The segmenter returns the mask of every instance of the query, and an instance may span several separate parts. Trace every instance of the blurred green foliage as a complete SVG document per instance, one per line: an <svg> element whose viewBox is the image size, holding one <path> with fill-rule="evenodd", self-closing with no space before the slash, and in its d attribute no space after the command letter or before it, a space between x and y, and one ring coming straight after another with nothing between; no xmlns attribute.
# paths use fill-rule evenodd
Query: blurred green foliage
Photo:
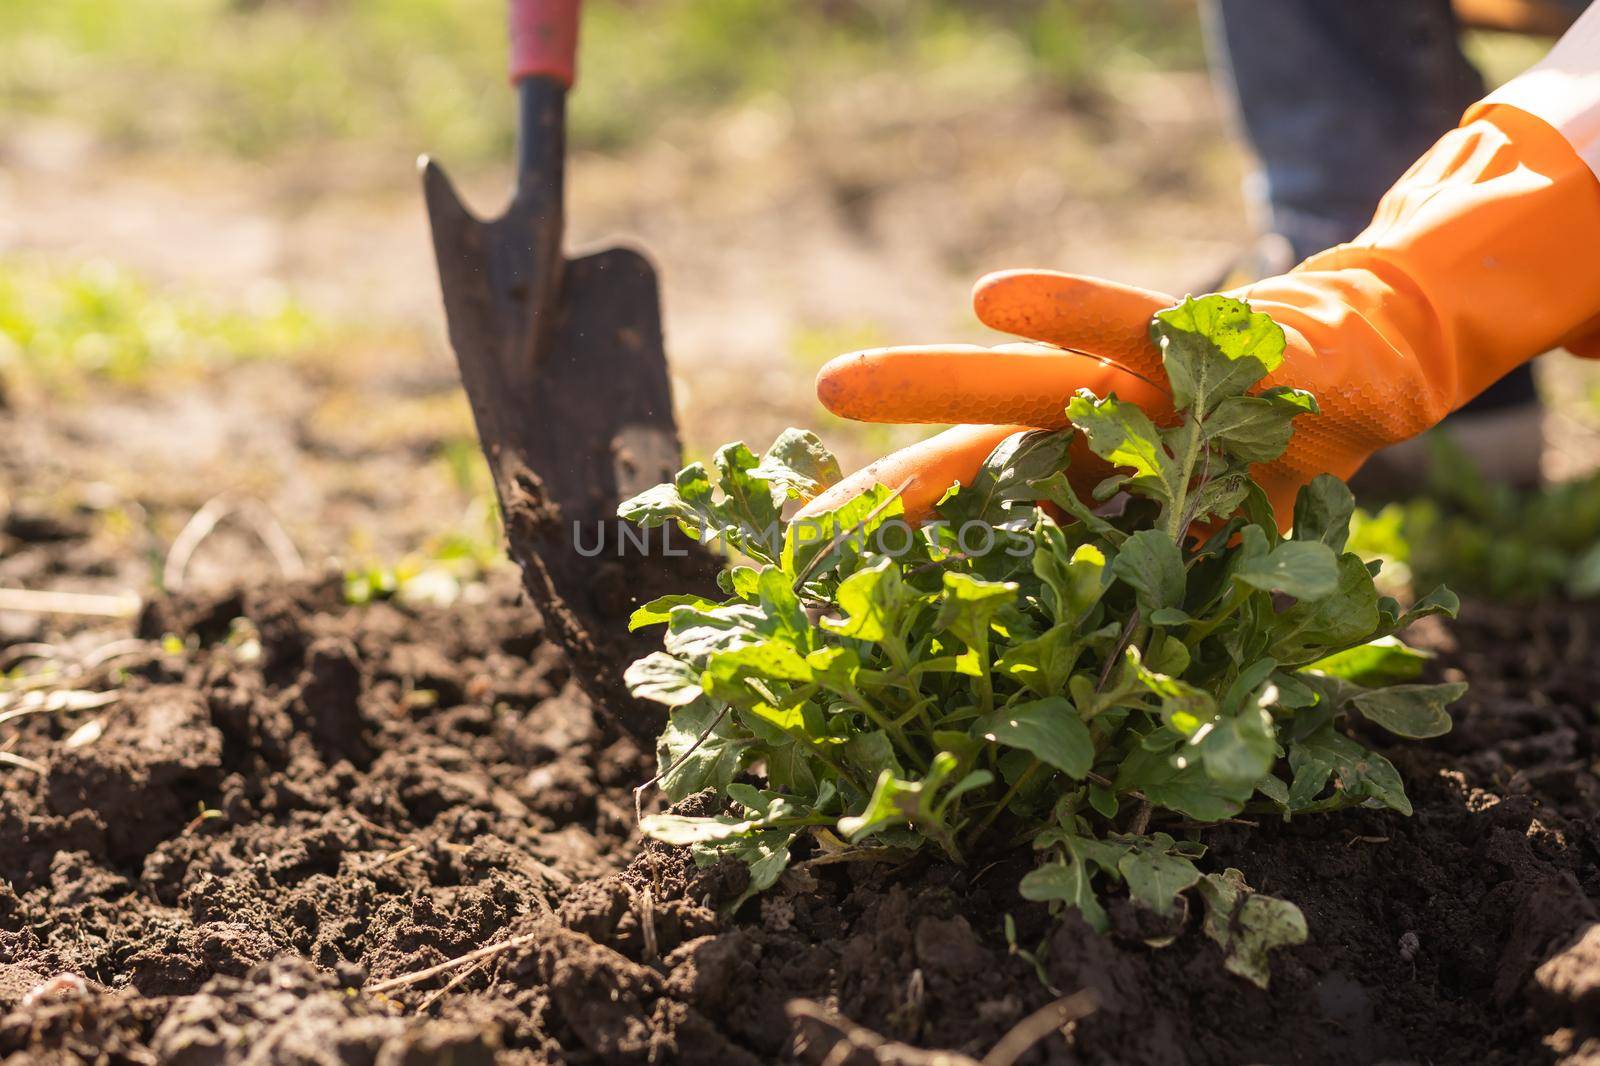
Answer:
<svg viewBox="0 0 1600 1066"><path fill-rule="evenodd" d="M1357 511L1349 547L1369 558L1382 558L1408 566L1414 588L1429 588L1443 582L1460 592L1516 602L1562 597L1585 599L1600 595L1600 474L1525 492L1486 480L1446 435L1432 436L1433 464L1427 489L1414 499L1391 503L1376 511Z"/></svg>
<svg viewBox="0 0 1600 1066"><path fill-rule="evenodd" d="M474 496L459 522L432 536L417 549L394 562L370 558L345 570L343 578L343 594L347 603L364 604L393 597L414 605L449 606L463 596L477 594L476 588L491 569L507 563L502 526L497 503L492 495Z"/></svg>
<svg viewBox="0 0 1600 1066"><path fill-rule="evenodd" d="M106 380L125 385L143 384L163 373L201 368L218 362L289 356L307 350L321 336L322 328L304 308L281 293L267 293L251 308L226 310L156 292L133 274L100 262L67 269L43 267L0 258L0 375L54 390L69 389L87 380Z"/></svg>
<svg viewBox="0 0 1600 1066"><path fill-rule="evenodd" d="M330 141L358 140L412 152L424 148L463 163L501 158L512 142L511 112L504 95L504 0L23 0L0 2L0 110L60 115L87 123L128 145L220 148L249 158ZM679 114L773 93L799 108L853 79L915 74L921 92L946 90L971 100L1026 84L1069 91L1088 88L1108 73L1131 66L1198 66L1203 58L1192 4L1178 0L591 0L586 5L580 62L582 89L573 100L573 137L588 146L619 146Z"/></svg>

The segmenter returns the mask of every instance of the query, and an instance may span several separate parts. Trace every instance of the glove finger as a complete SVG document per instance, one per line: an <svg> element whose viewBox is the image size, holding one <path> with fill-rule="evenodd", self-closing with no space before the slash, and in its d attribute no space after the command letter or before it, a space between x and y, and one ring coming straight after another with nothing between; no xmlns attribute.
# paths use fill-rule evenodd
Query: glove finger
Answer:
<svg viewBox="0 0 1600 1066"><path fill-rule="evenodd" d="M815 498L797 513L796 519L808 518L838 508L855 496L879 484L893 489L905 484L900 493L906 522L917 523L930 516L934 505L952 484L968 482L997 445L1008 436L1029 427L1008 425L959 425L885 456L856 471Z"/></svg>
<svg viewBox="0 0 1600 1066"><path fill-rule="evenodd" d="M1078 389L1086 388L1101 396L1113 391L1124 400L1138 404L1158 418L1172 409L1161 376L1149 382L1087 355L1041 345L1013 344L990 349L968 345L934 345L875 349L842 355L826 364L817 375L818 400L834 414L861 421L896 423L1016 423L1042 428L1060 428L1066 424L1064 406Z"/></svg>
<svg viewBox="0 0 1600 1066"><path fill-rule="evenodd" d="M990 328L1101 357L1145 378L1166 382L1157 347L1148 335L1151 315L1178 302L1167 294L1091 277L1041 270L1011 270L988 274L977 282L972 296L978 318Z"/></svg>

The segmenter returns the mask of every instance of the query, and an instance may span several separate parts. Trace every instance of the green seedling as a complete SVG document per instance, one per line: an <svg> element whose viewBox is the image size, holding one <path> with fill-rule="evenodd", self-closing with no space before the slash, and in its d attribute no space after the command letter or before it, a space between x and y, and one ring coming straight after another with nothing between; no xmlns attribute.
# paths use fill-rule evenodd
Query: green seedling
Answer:
<svg viewBox="0 0 1600 1066"><path fill-rule="evenodd" d="M180 831L180 835L190 834L208 822L220 820L225 817L224 813L219 809L208 807L204 801L198 801L197 806L197 815Z"/></svg>
<svg viewBox="0 0 1600 1066"><path fill-rule="evenodd" d="M1416 683L1423 657L1393 636L1420 616L1455 612L1456 597L1441 589L1406 610L1374 587L1376 569L1345 548L1354 499L1340 480L1320 476L1300 492L1288 538L1249 468L1283 453L1297 418L1318 413L1314 397L1294 389L1253 390L1284 358L1284 332L1268 318L1227 297L1203 296L1157 314L1153 322L1178 416L1166 427L1114 396L1077 395L1067 407L1070 429L1021 433L1001 443L969 485L951 488L937 508L942 522L911 528L893 491L877 487L814 521L780 523L780 509L838 481L839 466L813 435L791 429L763 456L738 443L621 506L620 515L649 527L674 522L691 536L737 552L719 579L724 599L669 595L638 608L633 626L665 626L663 649L635 662L626 675L635 695L663 704L668 721L658 744L662 788L673 802L711 788L726 802L718 816L649 815L641 828L656 839L692 847L703 863L731 856L749 865L749 896L774 884L803 836L939 853L961 863L981 849L1031 842L1040 862L1019 884L1023 897L1078 911L1097 930L1110 928L1104 900L1113 891L1176 921L1196 892L1231 970L1264 985L1268 950L1305 939L1305 921L1293 904L1252 893L1237 871L1202 873L1198 829L1249 815L1298 816L1359 805L1411 813L1398 771L1344 728L1353 715L1402 737L1435 737L1451 727L1445 708L1465 687ZM1067 479L1069 446L1079 436L1117 471L1082 501Z"/></svg>

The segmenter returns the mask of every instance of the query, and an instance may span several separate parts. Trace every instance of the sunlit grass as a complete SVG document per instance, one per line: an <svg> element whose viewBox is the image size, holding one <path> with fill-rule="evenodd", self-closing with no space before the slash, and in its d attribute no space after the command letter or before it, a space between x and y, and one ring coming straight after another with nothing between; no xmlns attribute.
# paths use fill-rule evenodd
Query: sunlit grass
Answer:
<svg viewBox="0 0 1600 1066"><path fill-rule="evenodd" d="M186 373L224 362L285 357L305 351L317 342L324 328L300 305L282 293L268 291L242 308L225 309L159 292L135 275L103 262L62 268L0 259L0 376L47 390L71 389L91 379L138 386L164 373Z"/></svg>
<svg viewBox="0 0 1600 1066"><path fill-rule="evenodd" d="M0 3L0 110L59 115L88 123L129 146L210 147L254 158L331 141L378 143L411 152L424 148L463 162L500 158L513 137L504 83L504 0L31 0ZM1192 8L1179 0L836 0L788 4L770 0L592 0L586 5L580 61L582 89L573 99L574 137L580 145L618 145L685 111L726 104L754 94L777 94L798 108L858 79L914 74L921 90L978 98L1026 83L1072 89L1126 65L1196 66L1202 58Z"/></svg>

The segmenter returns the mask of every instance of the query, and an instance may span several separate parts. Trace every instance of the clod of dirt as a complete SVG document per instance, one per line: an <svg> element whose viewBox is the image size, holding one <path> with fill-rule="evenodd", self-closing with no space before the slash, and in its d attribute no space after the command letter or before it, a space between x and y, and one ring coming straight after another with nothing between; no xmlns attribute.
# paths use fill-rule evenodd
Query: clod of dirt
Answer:
<svg viewBox="0 0 1600 1066"><path fill-rule="evenodd" d="M54 544L82 539L89 534L88 524L77 515L67 515L17 508L8 511L0 522L0 534L25 544Z"/></svg>
<svg viewBox="0 0 1600 1066"><path fill-rule="evenodd" d="M494 1034L460 1023L405 1019L388 1014L367 999L340 991L335 979L301 960L283 959L252 970L245 978L217 977L175 1006L156 1029L149 1045L159 1061L176 1066L206 1066L238 1061L304 1064L310 1066L361 1063L390 1066L448 1061L456 1066L491 1066L499 1046Z"/></svg>
<svg viewBox="0 0 1600 1066"><path fill-rule="evenodd" d="M45 781L46 808L80 834L104 838L104 844L88 848L122 861L142 857L194 817L197 803L213 793L221 778L223 741L204 700L189 687L172 685L151 687L124 700L97 745L55 751Z"/></svg>

